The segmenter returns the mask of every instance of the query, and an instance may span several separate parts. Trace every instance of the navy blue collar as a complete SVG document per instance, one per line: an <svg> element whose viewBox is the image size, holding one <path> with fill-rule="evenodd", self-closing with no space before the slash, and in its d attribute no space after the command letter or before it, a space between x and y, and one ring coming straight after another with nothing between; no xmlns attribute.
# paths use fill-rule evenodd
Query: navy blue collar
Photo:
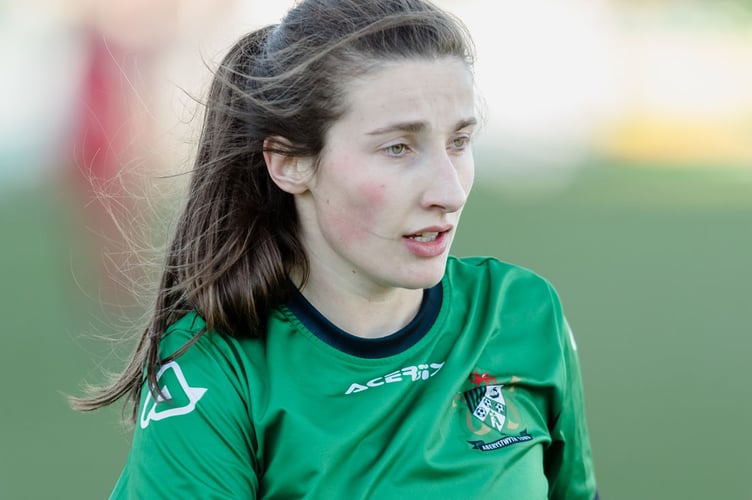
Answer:
<svg viewBox="0 0 752 500"><path fill-rule="evenodd" d="M345 353L364 358L382 358L398 354L406 350L415 344L426 335L435 322L442 305L443 291L441 283L433 287L424 290L422 302L418 312L411 322L401 329L383 337L371 339L355 336L339 328L325 317L296 289L286 305L289 309L307 329L324 342Z"/></svg>

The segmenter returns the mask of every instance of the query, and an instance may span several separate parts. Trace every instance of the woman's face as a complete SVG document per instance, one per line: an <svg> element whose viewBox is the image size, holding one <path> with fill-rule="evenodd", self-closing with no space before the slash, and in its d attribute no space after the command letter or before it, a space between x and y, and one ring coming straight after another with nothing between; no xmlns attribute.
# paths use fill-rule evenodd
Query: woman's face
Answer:
<svg viewBox="0 0 752 500"><path fill-rule="evenodd" d="M352 289L375 294L391 288L426 288L438 283L443 275L450 246L474 177L474 162L470 142L476 122L472 75L465 63L455 57L430 60L409 60L387 63L350 82L346 87L344 115L328 130L317 170L308 183L308 191L298 198L303 241L311 263L310 285L315 286L317 280L334 280Z"/></svg>

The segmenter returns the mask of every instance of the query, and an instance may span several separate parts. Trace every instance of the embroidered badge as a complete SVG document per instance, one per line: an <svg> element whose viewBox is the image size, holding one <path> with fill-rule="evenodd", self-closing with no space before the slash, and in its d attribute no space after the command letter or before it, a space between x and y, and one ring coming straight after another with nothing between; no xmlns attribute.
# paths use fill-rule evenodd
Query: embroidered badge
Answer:
<svg viewBox="0 0 752 500"><path fill-rule="evenodd" d="M509 430L519 428L519 416L508 404L504 396L504 391L513 392L515 387L505 388L504 384L498 383L496 378L486 373L480 373L476 371L471 374L469 378L475 387L463 393L463 397L467 413L467 427L475 436L493 437L494 431L499 437L491 441L477 440L467 440L474 450L489 451L500 449L518 443L532 440L526 429L517 434L510 434ZM517 422L508 422L510 408L516 417ZM512 383L520 380L513 377Z"/></svg>
<svg viewBox="0 0 752 500"><path fill-rule="evenodd" d="M490 427L495 428L498 432L502 432L506 416L506 408L501 389L503 389L501 384L481 386L464 393L464 397L471 412L474 417Z"/></svg>

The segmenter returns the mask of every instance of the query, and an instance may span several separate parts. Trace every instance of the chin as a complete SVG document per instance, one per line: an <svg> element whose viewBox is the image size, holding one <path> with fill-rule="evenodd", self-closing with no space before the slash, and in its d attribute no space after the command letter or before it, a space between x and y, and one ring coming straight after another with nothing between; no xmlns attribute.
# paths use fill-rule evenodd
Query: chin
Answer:
<svg viewBox="0 0 752 500"><path fill-rule="evenodd" d="M434 262L428 265L413 269L406 273L406 279L403 279L402 287L410 289L421 289L430 288L438 284L442 279L445 273L446 265L446 256L439 262Z"/></svg>

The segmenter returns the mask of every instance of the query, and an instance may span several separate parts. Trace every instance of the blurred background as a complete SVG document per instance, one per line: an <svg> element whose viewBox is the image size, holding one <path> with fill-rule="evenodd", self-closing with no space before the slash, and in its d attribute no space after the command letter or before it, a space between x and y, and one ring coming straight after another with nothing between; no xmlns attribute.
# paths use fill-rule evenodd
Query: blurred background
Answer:
<svg viewBox="0 0 752 500"><path fill-rule="evenodd" d="M477 40L477 83L485 102L486 124L476 144L478 179L453 251L460 255L490 255L535 269L557 286L578 339L598 481L603 499L752 499L752 369L752 265L752 0L446 0L437 2L465 20ZM70 411L64 395L81 393L83 383L102 383L104 371L120 369L131 345L124 337L138 327L153 289L154 266L174 213L188 171L201 117L201 101L218 60L240 34L278 20L293 2L264 0L5 0L0 3L0 50L4 71L0 83L0 297L6 344L0 349L0 499L106 498L128 454L130 431L121 427L118 408L83 415Z"/></svg>

